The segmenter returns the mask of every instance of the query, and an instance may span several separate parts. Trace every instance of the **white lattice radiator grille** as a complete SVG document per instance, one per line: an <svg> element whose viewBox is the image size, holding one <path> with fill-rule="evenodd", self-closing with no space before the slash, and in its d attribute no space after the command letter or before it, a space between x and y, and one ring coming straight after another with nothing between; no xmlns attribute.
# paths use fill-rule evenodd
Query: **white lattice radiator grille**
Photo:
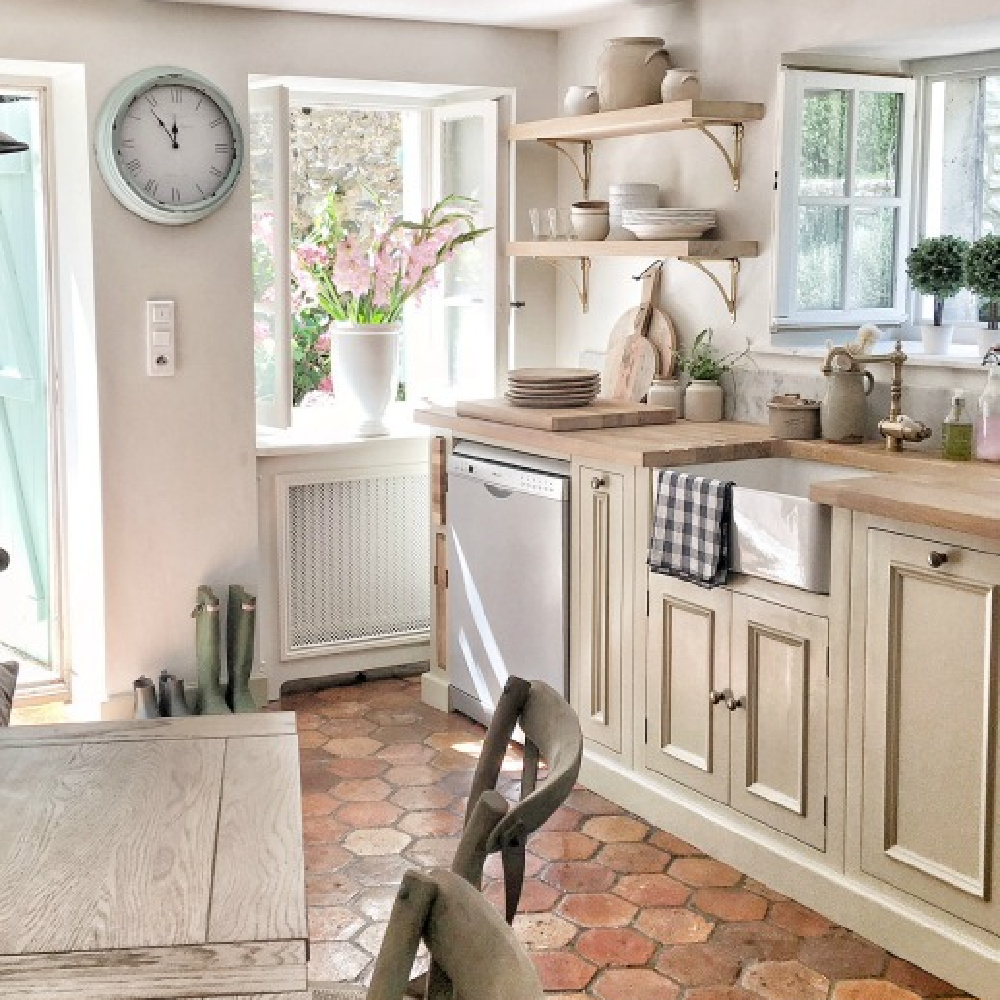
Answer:
<svg viewBox="0 0 1000 1000"><path fill-rule="evenodd" d="M427 470L389 468L287 485L284 525L285 560L283 579L284 655L319 655L339 645L411 637L427 632L430 626L429 545L429 490Z"/></svg>

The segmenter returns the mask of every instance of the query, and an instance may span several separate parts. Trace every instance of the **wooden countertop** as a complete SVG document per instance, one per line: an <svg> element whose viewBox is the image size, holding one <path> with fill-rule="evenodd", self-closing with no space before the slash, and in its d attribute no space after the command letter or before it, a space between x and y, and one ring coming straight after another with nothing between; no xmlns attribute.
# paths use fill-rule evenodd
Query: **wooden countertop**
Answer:
<svg viewBox="0 0 1000 1000"><path fill-rule="evenodd" d="M452 408L428 407L414 412L414 421L465 436L554 457L604 462L650 468L764 457L791 457L872 470L877 475L818 483L809 491L812 499L834 506L925 525L956 530L1000 541L1000 464L946 461L931 451L888 452L880 441L857 445L839 445L821 441L789 441L772 439L767 426L732 422L692 423L683 420L671 425L567 432L542 431L457 416Z"/></svg>

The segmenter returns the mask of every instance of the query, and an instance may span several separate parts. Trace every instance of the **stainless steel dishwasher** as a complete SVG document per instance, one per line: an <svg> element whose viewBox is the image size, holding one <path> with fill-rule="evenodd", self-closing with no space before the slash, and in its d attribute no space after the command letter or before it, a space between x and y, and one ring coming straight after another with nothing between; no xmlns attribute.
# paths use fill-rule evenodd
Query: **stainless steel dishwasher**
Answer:
<svg viewBox="0 0 1000 1000"><path fill-rule="evenodd" d="M570 464L469 442L457 443L448 464L448 660L452 707L484 723L489 721L508 675L543 680L568 698L568 659Z"/></svg>

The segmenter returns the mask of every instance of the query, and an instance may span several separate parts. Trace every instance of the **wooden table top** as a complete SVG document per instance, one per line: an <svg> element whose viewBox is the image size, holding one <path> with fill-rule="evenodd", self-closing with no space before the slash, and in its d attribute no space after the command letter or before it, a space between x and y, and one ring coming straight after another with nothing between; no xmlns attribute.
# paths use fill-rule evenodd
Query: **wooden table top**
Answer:
<svg viewBox="0 0 1000 1000"><path fill-rule="evenodd" d="M307 935L297 736L292 712L254 715L0 729L0 997L156 998L268 994L297 998L306 988Z"/></svg>

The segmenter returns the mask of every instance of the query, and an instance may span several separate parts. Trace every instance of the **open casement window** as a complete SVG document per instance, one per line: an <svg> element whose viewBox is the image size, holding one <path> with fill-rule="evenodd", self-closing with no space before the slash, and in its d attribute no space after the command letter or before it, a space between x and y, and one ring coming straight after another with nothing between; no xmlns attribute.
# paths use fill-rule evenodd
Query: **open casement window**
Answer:
<svg viewBox="0 0 1000 1000"><path fill-rule="evenodd" d="M906 317L904 260L907 248L912 150L913 82L907 79L838 73L786 70L781 158L777 179L779 195L778 260L775 326L783 330L852 326L865 322L901 323Z"/></svg>
<svg viewBox="0 0 1000 1000"><path fill-rule="evenodd" d="M372 199L413 221L447 193L476 199L476 225L490 232L464 247L437 270L438 284L419 303L409 302L404 313L400 379L408 404L426 397L442 402L491 395L506 366L506 338L497 323L497 302L507 300L498 290L506 287L506 274L498 265L496 221L502 216L501 192L506 190L498 143L502 100L399 99L359 92L304 94L281 85L251 89L249 142L253 199L254 345L258 425L277 428L293 426L296 403L303 394L301 330L317 316L296 317L290 263L296 239L301 239L325 189L322 178L332 166L349 168L344 217L366 228L378 213ZM366 114L382 122L379 135L366 140ZM311 130L305 148L297 148L296 135ZM332 392L336 394L337 373L332 371ZM337 421L337 409L329 408L330 421ZM316 176L308 171L315 160Z"/></svg>
<svg viewBox="0 0 1000 1000"><path fill-rule="evenodd" d="M439 282L428 302L427 322L414 328L419 342L407 339L420 370L412 371L419 394L441 402L493 396L506 365L505 344L500 342L497 311L500 283L506 288L506 277L499 272L497 221L504 214L498 211L498 197L507 186L501 182L498 134L500 108L498 99L446 104L430 112L432 140L431 203L451 193L477 201L476 227L489 229L489 233L459 248L454 257L439 269Z"/></svg>
<svg viewBox="0 0 1000 1000"><path fill-rule="evenodd" d="M251 144L256 154L251 158L254 345L256 420L260 426L284 428L290 427L292 405L290 271L291 249L289 218L289 93L286 87L276 86L249 91Z"/></svg>
<svg viewBox="0 0 1000 1000"><path fill-rule="evenodd" d="M932 61L914 66L922 73L922 191L921 236L955 235L971 242L986 234L1000 234L1000 53L993 53ZM983 305L969 290L964 290L944 302L944 323L976 323ZM915 294L914 321L930 323L933 315L933 297ZM966 329L965 337L972 340L974 332Z"/></svg>

